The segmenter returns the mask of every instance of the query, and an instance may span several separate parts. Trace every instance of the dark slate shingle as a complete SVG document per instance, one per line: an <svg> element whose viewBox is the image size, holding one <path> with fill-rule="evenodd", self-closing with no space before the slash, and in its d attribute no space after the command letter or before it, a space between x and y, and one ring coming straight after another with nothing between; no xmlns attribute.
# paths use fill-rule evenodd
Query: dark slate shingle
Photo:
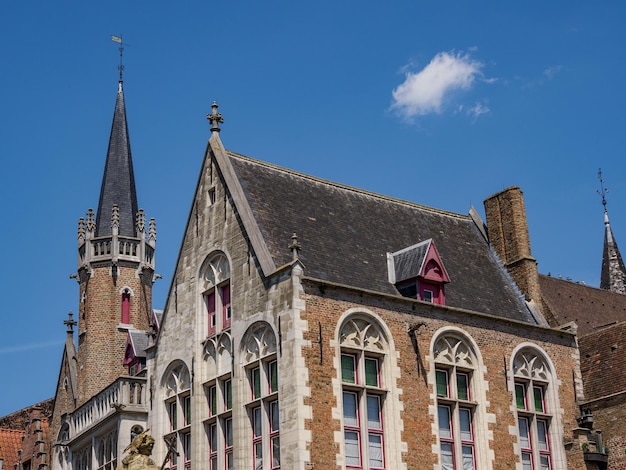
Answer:
<svg viewBox="0 0 626 470"><path fill-rule="evenodd" d="M291 253L287 247L294 231L302 247L299 256L305 267L305 276L388 294L398 295L398 291L388 280L386 255L428 239L433 239L452 282L446 285L446 304L452 306L531 323L535 323L514 285L469 216L446 212L332 183L260 162L229 152L230 160L276 266L281 266L291 261Z"/></svg>

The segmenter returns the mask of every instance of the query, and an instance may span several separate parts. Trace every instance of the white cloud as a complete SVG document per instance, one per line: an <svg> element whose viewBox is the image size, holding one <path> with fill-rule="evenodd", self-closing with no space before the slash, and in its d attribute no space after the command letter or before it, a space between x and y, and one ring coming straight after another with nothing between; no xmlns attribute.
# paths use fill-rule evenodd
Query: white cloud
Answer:
<svg viewBox="0 0 626 470"><path fill-rule="evenodd" d="M470 88L477 77L482 76L481 72L482 64L471 59L467 54L439 52L424 69L416 73L407 72L405 81L392 91L393 101L391 108L396 109L406 118L440 112L445 98L454 90Z"/></svg>
<svg viewBox="0 0 626 470"><path fill-rule="evenodd" d="M548 79L552 79L555 75L561 71L562 67L561 65L555 65L557 66L553 66L549 67L543 71L543 73Z"/></svg>

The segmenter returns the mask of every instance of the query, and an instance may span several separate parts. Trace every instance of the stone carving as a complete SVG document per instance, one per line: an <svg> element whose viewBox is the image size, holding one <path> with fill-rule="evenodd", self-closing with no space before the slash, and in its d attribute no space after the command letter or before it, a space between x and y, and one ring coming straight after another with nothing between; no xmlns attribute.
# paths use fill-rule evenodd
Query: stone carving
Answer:
<svg viewBox="0 0 626 470"><path fill-rule="evenodd" d="M549 368L541 358L532 351L523 351L516 356L513 367L514 369L514 375L534 380L547 381L549 380Z"/></svg>
<svg viewBox="0 0 626 470"><path fill-rule="evenodd" d="M383 341L383 335L377 326L362 319L350 319L342 328L340 335L340 341L342 346L355 347L381 351L385 348Z"/></svg>
<svg viewBox="0 0 626 470"><path fill-rule="evenodd" d="M122 460L120 465L118 465L117 470L159 470L159 466L150 458L155 441L153 437L148 434L148 429L137 436L123 452L127 454Z"/></svg>
<svg viewBox="0 0 626 470"><path fill-rule="evenodd" d="M468 346L460 339L454 336L445 336L437 341L434 349L435 361L437 362L460 366L462 367L473 368L474 366L473 356Z"/></svg>

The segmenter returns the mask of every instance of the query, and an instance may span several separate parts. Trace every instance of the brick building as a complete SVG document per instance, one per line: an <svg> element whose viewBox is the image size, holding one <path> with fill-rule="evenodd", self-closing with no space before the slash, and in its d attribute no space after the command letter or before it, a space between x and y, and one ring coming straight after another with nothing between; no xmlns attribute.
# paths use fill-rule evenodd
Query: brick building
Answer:
<svg viewBox="0 0 626 470"><path fill-rule="evenodd" d="M156 440L153 459L171 470L187 468L232 469L544 469L597 469L583 456L591 435L579 425L581 404L585 402L575 324L552 308L531 252L521 191L513 187L486 200L487 226L473 209L465 215L427 207L308 176L226 150L220 136L221 116L213 104L210 135L164 311L152 310L152 286L155 276L155 224L138 208L123 91L120 80L98 209L78 222L78 263L79 305L77 322L70 316L50 428L49 459L41 465L56 470L112 470L118 466L132 437L148 428Z"/></svg>
<svg viewBox="0 0 626 470"><path fill-rule="evenodd" d="M523 205L523 195L520 189L513 186L485 200L486 217L492 245L528 299L535 300L548 321L553 326L568 324L576 325L580 355L581 371L584 387L584 397L578 402L581 409L580 425L589 430L580 432L587 435L584 458L589 468L626 469L626 370L623 365L626 327L626 269L610 225L606 204L603 197L605 231L600 288L538 274L536 269L525 269L535 264L530 252L530 244ZM504 225L512 229L503 237L497 208L518 204L518 211L508 211L516 221L505 221ZM508 243L493 243L504 238ZM525 247L519 252L515 252L520 245Z"/></svg>
<svg viewBox="0 0 626 470"><path fill-rule="evenodd" d="M489 244L484 225L473 210L469 215L456 214L351 188L280 168L225 150L219 134L221 118L214 103L211 132L156 344L148 349L147 360L153 400L148 422L152 433L158 436L155 455L168 458L168 444L178 452L169 458L169 468L304 469L357 468L370 469L473 468L482 469L538 468L585 469L577 419L583 394L576 337L569 325L552 329L542 315L538 297L525 298ZM528 251L515 254L515 265L525 272L537 268ZM499 209L505 230L518 206Z"/></svg>

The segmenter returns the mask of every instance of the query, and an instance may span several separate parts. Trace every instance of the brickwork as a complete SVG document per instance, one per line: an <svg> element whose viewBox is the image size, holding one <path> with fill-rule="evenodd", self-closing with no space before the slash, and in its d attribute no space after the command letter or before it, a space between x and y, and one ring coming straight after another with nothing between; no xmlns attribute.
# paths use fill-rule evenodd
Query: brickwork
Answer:
<svg viewBox="0 0 626 470"><path fill-rule="evenodd" d="M152 288L152 272L140 277L137 270L138 265L133 263L119 264L117 282L113 281L110 264L93 268L92 274L81 287L81 302L78 323L78 351L77 356L78 364L78 406L109 385L119 376L127 374L123 361L127 337L127 331L130 326L140 330L148 330L151 316ZM129 287L133 294L130 301L130 325L121 325L122 299L121 289Z"/></svg>
<svg viewBox="0 0 626 470"><path fill-rule="evenodd" d="M593 413L594 425L594 429L598 429L602 431L603 444L607 446L609 455L608 470L626 470L626 425L626 392L622 392L612 396L596 401L585 403L584 408L589 410Z"/></svg>
<svg viewBox="0 0 626 470"><path fill-rule="evenodd" d="M486 199L484 203L489 241L493 248L509 271L511 275L528 300L534 300L540 304L542 298L540 288L536 261L531 255L530 240L524 205L523 193L519 187L510 187Z"/></svg>
<svg viewBox="0 0 626 470"><path fill-rule="evenodd" d="M476 342L484 364L484 380L488 383L485 405L494 422L488 422L489 446L493 458L489 466L479 468L507 469L514 468L519 459L514 452L516 426L510 382L510 364L512 351L522 343L531 342L547 352L553 363L559 380L557 385L560 408L555 414L554 426L558 422L563 430L559 443L571 443L574 439L572 432L577 426L578 409L575 403L575 392L571 377L576 365L577 355L573 336L546 329L511 323L488 317L434 307L420 303L381 298L310 283L306 287L306 318L310 325L305 337L311 341L311 346L304 354L310 373L311 402L313 406L311 460L320 468L335 468L339 445L335 437L341 429L341 420L332 415L332 408L337 406L337 396L332 392L331 381L337 378L338 370L332 365L337 349L331 346L340 316L350 308L368 308L381 318L392 333L401 372L397 382L390 387L402 389L403 412L401 417L404 429L401 438L407 449L401 456L408 469L431 468L437 463L437 455L429 450L437 443L432 427L434 402L430 352L432 337L439 329L454 325L461 329ZM570 451L574 446L555 448L555 457L562 459L561 464L571 469L585 468L581 460L580 452ZM408 325L421 324L413 340L407 332ZM318 343L318 325L321 325L322 337L321 351Z"/></svg>

